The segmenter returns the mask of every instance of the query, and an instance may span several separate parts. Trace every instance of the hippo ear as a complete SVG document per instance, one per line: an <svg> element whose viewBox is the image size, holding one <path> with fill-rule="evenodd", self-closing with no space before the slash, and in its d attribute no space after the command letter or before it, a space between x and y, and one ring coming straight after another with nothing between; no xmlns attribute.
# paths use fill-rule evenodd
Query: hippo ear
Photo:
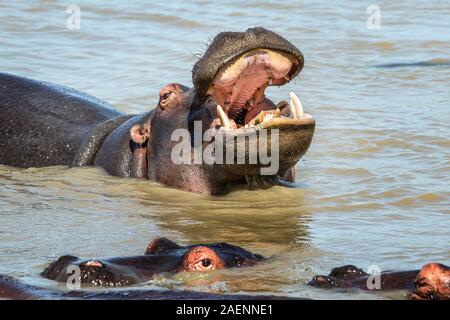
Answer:
<svg viewBox="0 0 450 320"><path fill-rule="evenodd" d="M63 272L67 266L71 264L75 261L78 260L78 257L70 255L65 255L60 257L59 256L58 260L51 262L44 270L41 274L43 277L54 280Z"/></svg>
<svg viewBox="0 0 450 320"><path fill-rule="evenodd" d="M181 246L180 246L174 242L166 238L162 237L163 238L158 238L151 241L147 247L145 252L144 255L148 255L157 254L161 253L165 251L177 249L181 248Z"/></svg>
<svg viewBox="0 0 450 320"><path fill-rule="evenodd" d="M141 145L145 144L149 139L150 137L150 131L151 125L149 120L147 123L143 124L137 124L133 126L130 130L130 134L131 138L136 144Z"/></svg>

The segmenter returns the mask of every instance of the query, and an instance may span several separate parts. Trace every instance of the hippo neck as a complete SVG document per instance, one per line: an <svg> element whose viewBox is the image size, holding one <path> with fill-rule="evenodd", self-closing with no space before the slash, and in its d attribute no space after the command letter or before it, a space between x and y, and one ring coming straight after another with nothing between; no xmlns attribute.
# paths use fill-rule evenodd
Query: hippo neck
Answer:
<svg viewBox="0 0 450 320"><path fill-rule="evenodd" d="M101 123L91 130L87 136L83 140L70 166L71 167L78 167L92 165L96 156L106 137L114 130L126 121L133 117L133 115L120 115L120 116L109 119Z"/></svg>

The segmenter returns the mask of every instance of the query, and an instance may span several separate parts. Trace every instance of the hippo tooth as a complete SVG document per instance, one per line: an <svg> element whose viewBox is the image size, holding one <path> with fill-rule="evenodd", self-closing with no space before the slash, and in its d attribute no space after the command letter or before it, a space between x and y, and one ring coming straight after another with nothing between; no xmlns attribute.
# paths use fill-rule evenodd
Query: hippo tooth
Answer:
<svg viewBox="0 0 450 320"><path fill-rule="evenodd" d="M273 118L279 118L281 116L281 112L279 108L277 108L273 114Z"/></svg>
<svg viewBox="0 0 450 320"><path fill-rule="evenodd" d="M290 81L290 80L289 76L285 75L287 76L284 76L284 78L286 81Z"/></svg>
<svg viewBox="0 0 450 320"><path fill-rule="evenodd" d="M293 103L293 106L295 109L296 118L302 119L304 114L303 107L301 102L295 93L291 92L290 95L291 99L291 103Z"/></svg>
<svg viewBox="0 0 450 320"><path fill-rule="evenodd" d="M290 100L289 107L291 118L295 119L297 118L296 114L296 110L294 106L293 100L291 98Z"/></svg>
<svg viewBox="0 0 450 320"><path fill-rule="evenodd" d="M265 115L264 111L261 111L258 116L259 123L261 123L265 121Z"/></svg>
<svg viewBox="0 0 450 320"><path fill-rule="evenodd" d="M221 122L222 126L228 129L231 129L231 124L230 120L227 115L223 110L221 106L219 105L217 105L217 113Z"/></svg>

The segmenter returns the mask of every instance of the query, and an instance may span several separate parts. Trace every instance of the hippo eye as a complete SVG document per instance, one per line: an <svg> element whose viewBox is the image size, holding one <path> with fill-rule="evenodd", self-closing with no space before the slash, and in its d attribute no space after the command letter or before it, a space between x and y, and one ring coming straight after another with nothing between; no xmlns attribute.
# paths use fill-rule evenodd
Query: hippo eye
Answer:
<svg viewBox="0 0 450 320"><path fill-rule="evenodd" d="M226 267L225 263L212 248L204 246L196 246L189 249L189 251L185 253L182 263L182 270L188 272L210 271L218 269L222 269Z"/></svg>
<svg viewBox="0 0 450 320"><path fill-rule="evenodd" d="M159 104L161 108L162 109L164 110L167 106L169 103L170 99L174 94L174 92L167 92L160 96L160 100Z"/></svg>
<svg viewBox="0 0 450 320"><path fill-rule="evenodd" d="M203 259L202 261L201 259L202 266L206 268L210 266L212 263L213 262L209 259Z"/></svg>
<svg viewBox="0 0 450 320"><path fill-rule="evenodd" d="M204 258L195 263L193 267L193 270L198 271L204 271L213 269L214 265L213 266L213 261L209 258Z"/></svg>
<svg viewBox="0 0 450 320"><path fill-rule="evenodd" d="M161 96L161 102L167 101L173 94L173 92L168 92L164 94Z"/></svg>

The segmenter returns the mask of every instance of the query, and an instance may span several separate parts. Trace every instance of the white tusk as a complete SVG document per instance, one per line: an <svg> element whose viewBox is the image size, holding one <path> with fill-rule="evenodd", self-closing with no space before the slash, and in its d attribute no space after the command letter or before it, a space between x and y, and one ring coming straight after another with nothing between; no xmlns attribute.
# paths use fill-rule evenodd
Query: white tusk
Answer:
<svg viewBox="0 0 450 320"><path fill-rule="evenodd" d="M292 99L290 99L289 107L291 116L291 118L295 119L297 118L296 114L296 110Z"/></svg>
<svg viewBox="0 0 450 320"><path fill-rule="evenodd" d="M295 93L291 92L290 95L291 99L291 103L293 103L293 107L295 108L297 118L302 119L304 114L303 107L301 102Z"/></svg>
<svg viewBox="0 0 450 320"><path fill-rule="evenodd" d="M227 115L223 110L221 106L219 105L217 105L217 113L221 122L222 126L228 129L231 129L231 124L230 120Z"/></svg>

